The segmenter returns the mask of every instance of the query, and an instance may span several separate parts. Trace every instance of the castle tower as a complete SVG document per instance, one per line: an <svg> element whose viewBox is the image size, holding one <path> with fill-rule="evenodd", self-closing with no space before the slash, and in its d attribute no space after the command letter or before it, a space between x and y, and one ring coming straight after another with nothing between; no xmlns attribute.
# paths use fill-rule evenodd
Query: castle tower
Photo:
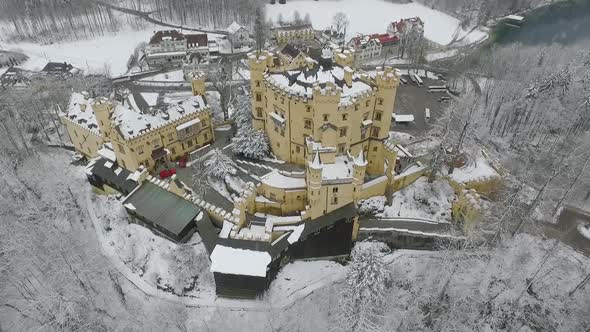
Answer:
<svg viewBox="0 0 590 332"><path fill-rule="evenodd" d="M375 84L377 88L375 92L376 96L375 111L374 109L373 120L371 128L368 150L368 159L371 161L368 166L367 173L374 175L383 174L384 170L384 147L383 142L388 139L396 95L399 84L399 76L392 67L387 66L383 69L377 66L377 73L375 79Z"/></svg>
<svg viewBox="0 0 590 332"><path fill-rule="evenodd" d="M202 72L194 72L189 74L189 76L191 79L191 84L192 92L193 96L202 95L200 96L205 96L206 92L205 83L205 74Z"/></svg>
<svg viewBox="0 0 590 332"><path fill-rule="evenodd" d="M337 64L343 67L352 67L354 63L354 50L349 48L339 48L333 51L334 60Z"/></svg>
<svg viewBox="0 0 590 332"><path fill-rule="evenodd" d="M253 128L265 130L265 124L266 116L264 99L265 101L266 88L264 82L264 76L268 68L273 66L274 60L274 56L270 53L266 51L260 52L252 52L248 55L248 59L250 70L251 97L253 118Z"/></svg>
<svg viewBox="0 0 590 332"><path fill-rule="evenodd" d="M322 178L323 166L319 152L317 151L312 161L308 162L307 173L307 186L308 204L310 207L310 216L312 220L325 214L326 200L325 195L322 195Z"/></svg>
<svg viewBox="0 0 590 332"><path fill-rule="evenodd" d="M364 150L360 149L358 156L353 159L353 184L354 188L353 199L355 203L359 200L361 193L362 189L362 185L364 182L365 175L367 163L367 161L364 155Z"/></svg>
<svg viewBox="0 0 590 332"><path fill-rule="evenodd" d="M100 133L104 140L106 141L110 134L112 129L111 119L111 115L113 110L113 106L111 102L105 98L98 98L93 102L92 107L96 117L98 124Z"/></svg>

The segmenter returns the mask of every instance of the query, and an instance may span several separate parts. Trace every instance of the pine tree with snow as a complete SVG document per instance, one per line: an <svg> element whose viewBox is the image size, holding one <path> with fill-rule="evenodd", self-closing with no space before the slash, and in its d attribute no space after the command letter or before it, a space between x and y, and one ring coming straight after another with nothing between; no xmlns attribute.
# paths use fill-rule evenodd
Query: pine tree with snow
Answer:
<svg viewBox="0 0 590 332"><path fill-rule="evenodd" d="M339 316L338 323L343 330L348 331L375 331L379 330L380 324L385 303L385 294L390 275L384 264L376 247L373 243L359 243L354 249L352 253L352 259L346 280L346 284L341 294L338 309Z"/></svg>
<svg viewBox="0 0 590 332"><path fill-rule="evenodd" d="M230 175L234 175L238 172L235 167L235 163L228 156L224 155L222 151L218 149L216 149L211 152L211 154L204 164L205 166L205 173L209 176L224 180L226 176Z"/></svg>
<svg viewBox="0 0 590 332"><path fill-rule="evenodd" d="M253 159L261 159L267 156L270 148L268 139L262 130L256 130L250 127L250 128L241 128L232 140L232 150L234 154Z"/></svg>
<svg viewBox="0 0 590 332"><path fill-rule="evenodd" d="M244 128L252 128L252 117L250 99L250 95L245 95L239 97L236 102L236 103L232 117L233 117L234 123L238 131Z"/></svg>

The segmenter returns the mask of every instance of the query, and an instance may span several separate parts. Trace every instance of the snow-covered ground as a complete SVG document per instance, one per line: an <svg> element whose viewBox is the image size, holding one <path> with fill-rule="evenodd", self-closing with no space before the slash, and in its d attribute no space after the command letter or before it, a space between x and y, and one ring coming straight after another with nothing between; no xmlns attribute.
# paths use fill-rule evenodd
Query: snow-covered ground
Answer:
<svg viewBox="0 0 590 332"><path fill-rule="evenodd" d="M429 54L425 56L425 58L428 62L433 61L447 58L455 56L458 54L458 49L453 49L445 51L434 53Z"/></svg>
<svg viewBox="0 0 590 332"><path fill-rule="evenodd" d="M461 183L465 183L473 181L483 180L500 176L497 172L484 157L480 154L478 154L475 160L461 168L456 168L450 176L454 180Z"/></svg>
<svg viewBox="0 0 590 332"><path fill-rule="evenodd" d="M184 74L182 70L180 69L176 70L162 73L159 73L155 75L142 78L141 81L145 81L166 82L185 82Z"/></svg>
<svg viewBox="0 0 590 332"><path fill-rule="evenodd" d="M285 21L292 19L296 10L303 17L309 13L314 28L319 29L329 28L333 23L333 16L338 12L343 12L349 17L350 25L347 30L347 39L359 33L366 34L385 33L389 23L400 19L418 16L425 22L425 37L439 44L446 45L452 41L453 35L460 23L458 19L444 13L429 8L418 3L399 4L378 0L348 0L332 1L292 0L284 4L266 5L267 16L276 22L280 13ZM465 42L481 39L481 35L474 31L465 38ZM462 30L460 34L465 35L468 31Z"/></svg>
<svg viewBox="0 0 590 332"><path fill-rule="evenodd" d="M384 218L414 218L423 219L435 222L446 223L451 222L451 205L455 195L453 188L445 180L436 180L432 183L428 183L427 177L421 177L409 186L393 194L392 206L385 205L386 201L384 196L376 196L360 202L360 208L361 212L372 213L377 217Z"/></svg>
<svg viewBox="0 0 590 332"><path fill-rule="evenodd" d="M215 294L213 276L209 271L210 264L208 255L199 235L196 232L186 245L178 245L159 236L142 226L128 223L127 215L120 202L112 196L96 196L96 208L98 220L102 223L102 228L98 231L102 232L104 239L112 248L118 257L131 271L139 276L151 286L169 290L181 295L185 289L190 289L183 295L214 298Z"/></svg>
<svg viewBox="0 0 590 332"><path fill-rule="evenodd" d="M141 31L123 31L87 40L82 40L44 45L33 43L6 43L3 45L6 49L21 52L30 57L29 60L18 66L28 70L40 70L49 62L66 62L70 63L75 67L82 69L87 73L104 73L105 67L109 67L113 77L127 72L127 63L134 50L139 43L148 41L151 35L156 27L151 27Z"/></svg>

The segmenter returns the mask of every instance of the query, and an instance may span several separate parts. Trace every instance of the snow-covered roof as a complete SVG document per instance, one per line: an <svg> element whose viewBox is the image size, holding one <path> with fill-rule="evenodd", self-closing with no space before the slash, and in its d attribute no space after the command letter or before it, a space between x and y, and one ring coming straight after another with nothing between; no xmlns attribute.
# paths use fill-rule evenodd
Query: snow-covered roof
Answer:
<svg viewBox="0 0 590 332"><path fill-rule="evenodd" d="M210 257L211 261L210 271L219 273L237 275L243 275L261 277L266 277L267 266L271 261L270 253L263 251L258 251L234 248L220 245L216 245Z"/></svg>
<svg viewBox="0 0 590 332"><path fill-rule="evenodd" d="M134 98L129 94L126 98L126 102L131 108L119 103L114 103L114 108L111 118L114 127L118 127L121 134L126 139L134 138L152 129L158 128L191 114L210 109L203 97L199 95L186 97L181 101L175 101L152 113L144 113L138 108ZM71 121L88 130L97 135L100 135L97 120L92 106L96 99L88 98L88 94L78 93L73 93L65 116Z"/></svg>
<svg viewBox="0 0 590 332"><path fill-rule="evenodd" d="M393 116L396 122L403 123L408 122L412 122L416 119L414 119L414 115L410 114L394 114Z"/></svg>
<svg viewBox="0 0 590 332"><path fill-rule="evenodd" d="M197 124L201 122L200 119L196 118L192 120L184 123L176 127L176 130L179 131L185 129L189 127Z"/></svg>
<svg viewBox="0 0 590 332"><path fill-rule="evenodd" d="M335 66L329 69L320 66L310 70L293 70L284 72L270 73L266 77L270 83L291 94L307 98L313 98L313 89L316 84L322 93L336 93L336 90L340 92L340 105L347 105L352 103L354 98L358 97L365 94L371 93L373 89L370 85L361 80L361 75L357 73L352 74L352 83L349 87L344 80L344 68L339 66ZM328 83L335 85L336 89L332 91L326 89Z"/></svg>
<svg viewBox="0 0 590 332"><path fill-rule="evenodd" d="M299 224L301 225L293 226L282 226L274 227L273 231L290 231L291 233L288 238L288 243L292 244L298 241L302 233L305 228L305 224Z"/></svg>
<svg viewBox="0 0 590 332"><path fill-rule="evenodd" d="M523 21L525 18L523 16L515 15L509 15L504 18L507 19L508 19L516 21Z"/></svg>
<svg viewBox="0 0 590 332"><path fill-rule="evenodd" d="M285 189L297 189L306 188L305 178L291 177L283 175L280 171L274 171L262 177L259 180L263 183L271 187Z"/></svg>
<svg viewBox="0 0 590 332"><path fill-rule="evenodd" d="M228 33L233 34L234 34L239 31L239 30L243 28L241 25L234 21L227 29Z"/></svg>
<svg viewBox="0 0 590 332"><path fill-rule="evenodd" d="M113 150L112 143L109 142L104 144L103 145L97 152L98 154L104 158L112 162L116 162L116 156Z"/></svg>
<svg viewBox="0 0 590 332"><path fill-rule="evenodd" d="M100 135L97 119L96 119L92 105L94 99L88 97L88 93L73 93L70 98L69 104L65 115L69 120L77 124L83 128L95 134L96 135Z"/></svg>
<svg viewBox="0 0 590 332"><path fill-rule="evenodd" d="M152 129L164 126L169 123L191 114L207 110L208 106L202 96L192 96L180 102L168 105L164 108L152 114L146 113L140 113L132 110L120 104L116 105L112 118L116 127L117 125L123 137L128 139L136 137Z"/></svg>
<svg viewBox="0 0 590 332"><path fill-rule="evenodd" d="M322 182L328 182L326 183L335 182L342 182L340 181L348 182L352 180L353 174L352 167L353 163L348 161L347 157L343 156L337 156L334 163L323 164L322 178Z"/></svg>

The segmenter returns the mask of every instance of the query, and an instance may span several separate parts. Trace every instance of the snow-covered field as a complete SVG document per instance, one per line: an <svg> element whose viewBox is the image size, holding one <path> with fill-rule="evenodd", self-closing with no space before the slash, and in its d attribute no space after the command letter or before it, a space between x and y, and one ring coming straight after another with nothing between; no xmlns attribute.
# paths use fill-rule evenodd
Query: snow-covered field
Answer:
<svg viewBox="0 0 590 332"><path fill-rule="evenodd" d="M23 63L20 67L29 70L40 70L49 62L66 62L70 63L75 67L82 69L87 73L103 73L105 70L105 65L110 68L112 75L116 76L127 72L127 63L136 46L140 43L148 41L155 27L151 27L142 31L123 31L108 35L88 40L83 40L43 45L32 43L21 43L13 44L7 43L3 46L9 50L21 52L30 57L29 60Z"/></svg>
<svg viewBox="0 0 590 332"><path fill-rule="evenodd" d="M149 106L156 106L159 94L160 93L151 92L142 92L140 93L142 97L146 102Z"/></svg>
<svg viewBox="0 0 590 332"><path fill-rule="evenodd" d="M399 4L377 0L356 0L322 1L302 0L296 1L292 0L283 5L278 4L266 6L268 17L276 21L280 13L285 21L292 19L295 11L299 12L302 17L309 14L315 29L323 29L331 26L333 17L337 12L343 12L348 16L350 23L347 33L347 39L359 33L365 34L385 33L388 23L401 19L418 16L425 22L425 37L439 44L445 45L451 42L454 34L460 23L458 19L439 11L434 10L417 3ZM474 31L465 38L465 42L480 40L485 33ZM468 31L462 30L459 35L465 35Z"/></svg>

